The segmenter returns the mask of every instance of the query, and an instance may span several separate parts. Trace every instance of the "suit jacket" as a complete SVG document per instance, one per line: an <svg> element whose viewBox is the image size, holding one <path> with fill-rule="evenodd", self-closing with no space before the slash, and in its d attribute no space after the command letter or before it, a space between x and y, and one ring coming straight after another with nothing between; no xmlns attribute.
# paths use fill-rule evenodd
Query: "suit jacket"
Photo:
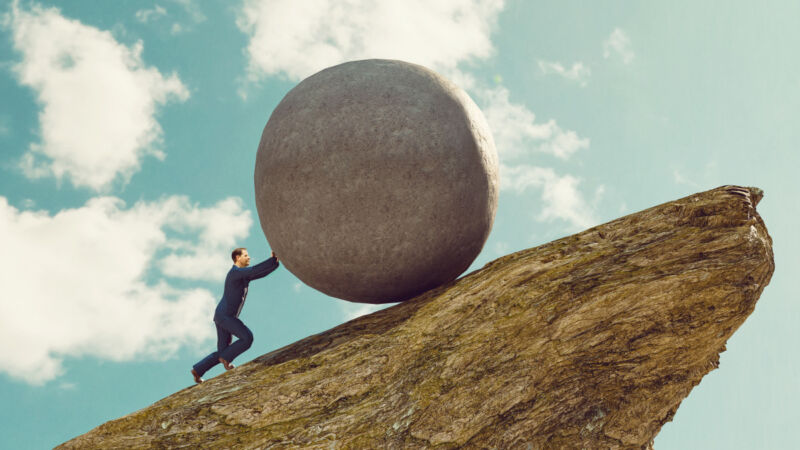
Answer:
<svg viewBox="0 0 800 450"><path fill-rule="evenodd" d="M215 314L215 319L221 315L238 317L243 307L247 295L249 282L256 279L264 277L276 269L279 265L277 258L272 257L254 266L242 268L233 265L226 277L223 296L216 309Z"/></svg>

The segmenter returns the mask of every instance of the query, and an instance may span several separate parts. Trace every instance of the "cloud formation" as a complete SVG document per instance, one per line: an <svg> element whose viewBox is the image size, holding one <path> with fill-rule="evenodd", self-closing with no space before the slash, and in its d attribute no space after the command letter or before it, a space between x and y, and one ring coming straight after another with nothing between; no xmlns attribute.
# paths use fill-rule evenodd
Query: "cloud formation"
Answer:
<svg viewBox="0 0 800 450"><path fill-rule="evenodd" d="M337 303L344 317L345 322L361 316L371 314L377 311L396 305L398 303L380 304L366 304L343 301Z"/></svg>
<svg viewBox="0 0 800 450"><path fill-rule="evenodd" d="M4 292L0 305L0 339L9 345L0 346L0 371L30 384L40 384L58 377L63 371L62 362L65 357L96 357L119 361L169 358L183 346L194 346L212 337L213 328L210 324L217 298L207 289L177 287L175 277L218 281L230 264L228 258L232 240L246 238L252 220L239 199L229 198L209 207L193 206L186 197L172 196L153 202L139 202L129 208L117 197L98 197L77 208L63 210L54 215L44 211L20 210L10 205L5 197L0 196L0 279Z"/></svg>
<svg viewBox="0 0 800 450"><path fill-rule="evenodd" d="M443 0L432 2L421 0L409 0L401 2L376 2L369 0L322 0L315 2L245 0L237 22L238 27L250 38L246 52L249 60L248 77L253 82L272 75L281 75L296 82L322 69L345 61L372 58L398 59L427 66L444 72L453 71L460 62L485 59L492 54L493 48L490 37L491 29L504 5L503 0Z"/></svg>
<svg viewBox="0 0 800 450"><path fill-rule="evenodd" d="M3 114L1 115L0 116L0 137L4 137L9 135L11 134L11 130L9 124L9 119L8 115L4 114Z"/></svg>
<svg viewBox="0 0 800 450"><path fill-rule="evenodd" d="M200 8L196 0L172 0L176 3L182 7L192 22L196 24L201 23L207 20L207 18Z"/></svg>
<svg viewBox="0 0 800 450"><path fill-rule="evenodd" d="M635 57L632 47L631 41L627 34L620 28L615 28L607 39L603 42L604 58L608 58L614 55L618 55L622 60L624 64L630 64Z"/></svg>
<svg viewBox="0 0 800 450"><path fill-rule="evenodd" d="M165 16L167 13L166 9L161 6L156 4L153 8L149 9L143 9L139 10L135 13L135 17L139 22L146 23L153 19L160 17Z"/></svg>
<svg viewBox="0 0 800 450"><path fill-rule="evenodd" d="M597 223L592 207L578 189L580 179L570 175L559 176L553 169L528 163L537 154L551 155L565 161L581 149L587 149L590 144L590 139L579 137L576 132L570 130L564 131L553 119L543 123L537 123L535 114L524 105L512 103L509 99L509 91L502 86L481 91L479 95L485 115L492 131L500 161L500 190L521 194L530 189L540 190L543 209L535 218L540 221L550 221L558 219L568 222L573 228L580 229L592 226ZM603 187L600 186L598 191L601 195Z"/></svg>
<svg viewBox="0 0 800 450"><path fill-rule="evenodd" d="M521 194L529 189L539 189L545 206L538 220L564 220L576 227L594 223L591 208L578 189L580 180L569 175L558 176L552 169L530 165L530 159L552 156L565 161L580 150L589 148L589 140L570 130L564 130L554 120L538 123L533 112L524 105L510 102L508 89L502 86L489 87L479 82L466 68L486 60L495 52L490 34L505 3L499 0L444 0L431 3L415 0L399 3L358 0L306 2L245 0L236 25L250 38L245 52L248 57L247 77L253 83L274 75L298 81L322 69L345 61L370 58L400 59L426 66L441 73L469 92L484 112L491 127L501 163L502 190ZM561 64L541 61L541 70L585 84L590 70L579 62L568 69ZM345 313L349 319L367 310L361 308L349 308Z"/></svg>
<svg viewBox="0 0 800 450"><path fill-rule="evenodd" d="M41 142L32 144L21 160L21 167L26 175L32 178L54 176L59 179L66 177L76 186L83 186L96 190L106 190L118 176L125 182L139 169L141 159L148 155L163 159L164 153L158 148L163 132L156 118L157 109L170 101L184 101L190 96L188 91L176 74L165 76L155 68L146 66L141 57L143 46L141 41L130 47L117 42L110 33L61 16L59 9L33 5L30 10L19 9L16 5L12 8L11 25L14 46L23 57L14 69L20 83L33 89L41 106L39 117Z"/></svg>
<svg viewBox="0 0 800 450"><path fill-rule="evenodd" d="M509 160L523 156L531 151L549 154L563 160L567 159L580 149L589 148L589 138L581 138L573 131L563 131L553 119L543 123L536 123L536 115L523 105L512 103L509 99L509 90L503 87L496 87L491 89L478 90L478 94L484 114L491 128L496 147L501 160Z"/></svg>
<svg viewBox="0 0 800 450"><path fill-rule="evenodd" d="M160 259L158 266L166 276L198 280L213 280L222 281L231 263L230 250L238 246L238 242L246 237L253 222L249 211L244 210L241 198L231 197L219 202L212 208L202 208L190 207L185 197L173 197L171 201L174 205L172 209L180 212L180 217L165 223L179 230L199 230L198 241L171 239L167 246L172 252Z"/></svg>
<svg viewBox="0 0 800 450"><path fill-rule="evenodd" d="M563 220L576 229L584 229L596 225L598 221L593 212L594 208L584 197L578 187L581 180L571 175L560 176L551 168L546 168L523 164L517 165L507 165L501 164L500 170L501 182L501 189L508 190L520 193L531 187L541 189L541 199L544 206L535 218L540 221L551 221L557 219ZM601 184L595 192L596 199L602 195L604 188Z"/></svg>
<svg viewBox="0 0 800 450"><path fill-rule="evenodd" d="M538 65L541 72L546 75L553 74L557 75L569 80L577 82L580 86L585 87L588 83L587 79L591 74L590 69L581 62L573 63L571 68L567 69L559 62L551 62L542 60L538 60Z"/></svg>

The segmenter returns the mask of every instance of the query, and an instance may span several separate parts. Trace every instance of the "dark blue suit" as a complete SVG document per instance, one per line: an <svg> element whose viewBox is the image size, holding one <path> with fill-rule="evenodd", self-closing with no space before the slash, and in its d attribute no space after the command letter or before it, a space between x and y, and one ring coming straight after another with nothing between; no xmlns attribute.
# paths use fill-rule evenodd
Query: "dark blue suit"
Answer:
<svg viewBox="0 0 800 450"><path fill-rule="evenodd" d="M226 277L223 296L215 311L214 320L216 326L218 338L218 349L193 366L194 370L201 376L219 362L220 357L229 362L245 351L252 345L253 339L252 333L238 317L243 307L247 295L249 282L256 279L264 277L276 269L279 265L277 258L272 257L254 266L242 268L233 265ZM239 338L231 346L232 334Z"/></svg>

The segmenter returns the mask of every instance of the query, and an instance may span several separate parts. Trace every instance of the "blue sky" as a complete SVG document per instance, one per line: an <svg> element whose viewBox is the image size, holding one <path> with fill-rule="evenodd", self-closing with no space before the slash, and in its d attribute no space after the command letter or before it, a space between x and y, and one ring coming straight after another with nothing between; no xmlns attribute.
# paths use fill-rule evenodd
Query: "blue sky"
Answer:
<svg viewBox="0 0 800 450"><path fill-rule="evenodd" d="M291 0L215 2L161 0L105 2L3 2L0 7L0 283L5 293L0 297L0 448L48 448L190 385L189 368L215 345L211 318L233 246L247 246L255 263L269 256L269 247L257 223L252 176L258 140L269 115L285 93L306 76L339 62L369 58L401 59L434 68L467 90L489 120L501 164L501 191L494 229L471 270L507 253L538 245L661 203L726 184L757 186L766 192L759 209L774 240L776 271L752 315L729 341L718 368L703 379L656 438L656 448L793 449L800 402L796 287L788 282L799 267L797 172L800 112L799 4L795 2L611 2L459 0L389 2L347 1L296 2ZM242 317L255 334L255 345L239 358L241 363L376 308L340 301L315 291L281 268L252 287Z"/></svg>

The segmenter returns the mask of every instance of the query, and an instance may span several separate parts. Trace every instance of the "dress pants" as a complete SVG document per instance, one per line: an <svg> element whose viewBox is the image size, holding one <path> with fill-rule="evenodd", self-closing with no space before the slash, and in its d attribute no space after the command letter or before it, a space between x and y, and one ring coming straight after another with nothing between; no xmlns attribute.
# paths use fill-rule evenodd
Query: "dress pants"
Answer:
<svg viewBox="0 0 800 450"><path fill-rule="evenodd" d="M223 315L219 315L214 317L218 338L218 344L217 351L210 354L192 367L201 376L218 363L220 357L230 363L239 355L248 349L252 345L253 339L253 335L251 331L242 321L235 317ZM232 335L237 336L238 340L231 345Z"/></svg>

